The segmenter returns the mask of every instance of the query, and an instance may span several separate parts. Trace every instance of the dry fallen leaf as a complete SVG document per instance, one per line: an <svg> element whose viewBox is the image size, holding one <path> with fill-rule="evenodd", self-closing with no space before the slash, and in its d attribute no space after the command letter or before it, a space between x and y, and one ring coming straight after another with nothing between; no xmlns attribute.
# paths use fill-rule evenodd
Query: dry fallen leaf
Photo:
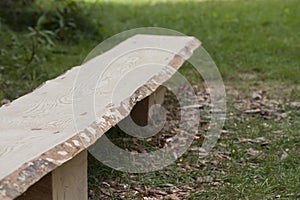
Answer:
<svg viewBox="0 0 300 200"><path fill-rule="evenodd" d="M2 99L1 101L1 105L6 105L10 104L10 100L6 99Z"/></svg>
<svg viewBox="0 0 300 200"><path fill-rule="evenodd" d="M152 197L143 197L143 200L158 200L158 198Z"/></svg>
<svg viewBox="0 0 300 200"><path fill-rule="evenodd" d="M247 150L247 154L253 156L258 156L261 152L262 151L255 150L251 148Z"/></svg>
<svg viewBox="0 0 300 200"><path fill-rule="evenodd" d="M292 102L288 105L295 107L300 108L300 102Z"/></svg>
<svg viewBox="0 0 300 200"><path fill-rule="evenodd" d="M281 159L286 159L288 157L288 153L285 151L284 150L282 156L281 154Z"/></svg>
<svg viewBox="0 0 300 200"><path fill-rule="evenodd" d="M261 111L261 109L257 108L258 109L245 110L244 113L247 114L254 114L262 112Z"/></svg>
<svg viewBox="0 0 300 200"><path fill-rule="evenodd" d="M236 143L263 143L260 145L266 145L270 143L266 138L262 137L260 137L253 139L245 138L241 137L237 139L240 140Z"/></svg>
<svg viewBox="0 0 300 200"><path fill-rule="evenodd" d="M259 100L263 97L261 95L256 92L253 92L252 95L252 99L255 100Z"/></svg>
<svg viewBox="0 0 300 200"><path fill-rule="evenodd" d="M156 189L151 189L147 192L150 194L154 194L163 195L167 195L168 193L164 191Z"/></svg>
<svg viewBox="0 0 300 200"><path fill-rule="evenodd" d="M177 195L173 194L171 194L166 196L165 197L164 199L176 200L180 200L179 196L178 198Z"/></svg>
<svg viewBox="0 0 300 200"><path fill-rule="evenodd" d="M196 181L196 183L209 183L213 181L213 177L209 176L205 176L201 177L198 177Z"/></svg>

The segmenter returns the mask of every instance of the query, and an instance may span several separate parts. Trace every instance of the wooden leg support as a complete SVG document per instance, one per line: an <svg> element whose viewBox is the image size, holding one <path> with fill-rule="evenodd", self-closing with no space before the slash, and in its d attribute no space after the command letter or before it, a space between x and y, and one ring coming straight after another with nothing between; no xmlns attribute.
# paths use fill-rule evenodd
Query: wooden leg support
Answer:
<svg viewBox="0 0 300 200"><path fill-rule="evenodd" d="M162 105L164 101L164 97L166 90L166 88L162 86L160 86L155 92L148 97L137 103L132 110L130 115L133 121L137 124L141 126L145 126L148 124L149 116L149 109L152 105L156 104L160 104Z"/></svg>
<svg viewBox="0 0 300 200"><path fill-rule="evenodd" d="M52 172L52 188L53 200L87 200L88 193L87 190L87 151L85 150L71 160Z"/></svg>
<svg viewBox="0 0 300 200"><path fill-rule="evenodd" d="M50 174L49 174L44 177L38 182L32 186L21 196L16 199L19 200L88 200L87 185L87 151L85 150L66 163L56 169Z"/></svg>
<svg viewBox="0 0 300 200"><path fill-rule="evenodd" d="M88 200L87 175L87 151L85 150L72 159L56 169L51 173L42 178L42 179L32 186L23 194L15 200ZM140 125L147 125L149 118L148 113L151 106L155 104L162 104L164 100L164 96L166 89L163 87L159 87L153 94L148 97L137 104L132 110L131 115L134 121Z"/></svg>
<svg viewBox="0 0 300 200"><path fill-rule="evenodd" d="M162 105L164 101L164 97L166 92L166 88L162 86L160 86L154 93L149 96L149 109L152 105L157 104L158 104Z"/></svg>

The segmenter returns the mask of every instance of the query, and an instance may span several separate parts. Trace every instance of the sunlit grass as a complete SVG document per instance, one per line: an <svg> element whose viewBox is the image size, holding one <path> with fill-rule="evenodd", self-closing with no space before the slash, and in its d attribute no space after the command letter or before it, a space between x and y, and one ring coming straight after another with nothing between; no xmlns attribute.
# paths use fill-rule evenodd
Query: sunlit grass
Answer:
<svg viewBox="0 0 300 200"><path fill-rule="evenodd" d="M239 1L237 0L75 0L79 2L96 3L114 3L131 4L147 4L152 3L150 4L157 3L177 3L181 2L186 3L195 2L199 2L216 1L220 1L218 2L227 1Z"/></svg>
<svg viewBox="0 0 300 200"><path fill-rule="evenodd" d="M298 34L300 30L300 1L296 0L282 1L283 0L233 1L151 1L147 0L135 1L115 0L111 1L99 0L78 0L87 16L87 21L91 24L90 29L76 34L80 37L77 48L65 42L53 48L65 48L72 52L72 48L80 49L84 52L88 52L104 39L126 30L141 27L161 27L175 30L188 35L194 36L201 40L205 49L210 53L225 80L244 81L257 81L276 80L284 84L299 83L300 71L300 45L300 38ZM52 66L52 71L56 71L49 78L59 74L68 67L81 64L77 59L72 59L73 55L63 55L71 58L62 63L53 64L51 60L62 55L51 54L51 59L43 61L43 66ZM1 37L5 39L0 45L8 44L12 34L16 40L25 40L19 36L25 32L15 33L7 28L0 27L2 31ZM3 54L2 64L9 65L21 64L11 58L20 56L7 56L11 54L22 54L22 49L10 48L11 53ZM46 12L55 8L54 1L48 1L36 0L37 8ZM28 84L36 86L47 79L48 74L42 79L31 79ZM12 91L17 90L12 88L8 90L4 89L3 95L9 98L19 96L6 91ZM43 74L44 70L37 67L35 74ZM40 51L50 53L45 49ZM27 77L21 81L27 82Z"/></svg>

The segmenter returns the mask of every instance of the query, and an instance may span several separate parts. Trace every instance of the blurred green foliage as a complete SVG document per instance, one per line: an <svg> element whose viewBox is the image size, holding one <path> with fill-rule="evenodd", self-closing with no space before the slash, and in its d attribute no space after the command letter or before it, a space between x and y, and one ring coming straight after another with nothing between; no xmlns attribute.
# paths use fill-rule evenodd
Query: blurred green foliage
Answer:
<svg viewBox="0 0 300 200"><path fill-rule="evenodd" d="M261 0L249 1L245 0L229 1L198 1L194 0L186 1L151 1L147 0L135 1L116 0L112 1L70 0L14 0L19 3L14 6L8 5L0 7L0 58L1 72L0 88L6 98L13 99L28 92L46 80L55 77L73 65L79 65L90 50L104 39L118 33L132 28L157 26L172 29L199 38L216 63L224 79L232 81L264 81L273 80L283 82L299 83L300 71L300 45L300 39L299 35L300 29L300 1L296 0ZM192 79L197 80L188 64L182 70Z"/></svg>
<svg viewBox="0 0 300 200"><path fill-rule="evenodd" d="M101 23L91 20L88 12L82 4L73 0L53 0L47 1L48 6L45 6L45 1L19 0L7 0L0 3L0 36L1 40L0 47L0 98L6 98L13 99L28 92L43 82L58 75L70 66L64 66L52 67L67 60L80 61L83 57L77 56L78 50L75 54L71 52L70 47L75 46L82 40L82 34L85 39L92 41L103 37L97 27L101 27ZM91 49L83 47L89 43L85 42L82 46L78 47L80 51Z"/></svg>

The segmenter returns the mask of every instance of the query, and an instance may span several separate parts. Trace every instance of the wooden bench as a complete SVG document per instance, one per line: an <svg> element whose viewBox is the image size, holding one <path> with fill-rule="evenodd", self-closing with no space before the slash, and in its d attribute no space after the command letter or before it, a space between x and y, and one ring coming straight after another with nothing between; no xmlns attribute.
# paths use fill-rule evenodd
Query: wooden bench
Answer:
<svg viewBox="0 0 300 200"><path fill-rule="evenodd" d="M0 200L10 200L14 199L25 200L87 200L87 148L100 138L104 133L131 113L134 119L147 120L147 111L149 106L153 104L155 98L159 98L160 104L164 95L159 86L171 77L176 70L191 56L193 51L200 46L200 42L193 37L177 36L135 35L80 66L71 69L57 78L50 80L32 92L15 100L11 103L0 107ZM75 90L82 92L82 98L91 95L98 104L94 107L97 119L93 121L86 121L87 126L82 129L76 128L74 120L74 102L81 99L74 100L74 94ZM113 87L120 87L120 104L114 106L111 101L111 97L115 91ZM121 75L131 72L132 80L125 84L117 85ZM97 75L99 71L103 70L106 79L96 85L90 84L99 79ZM86 113L82 107L78 109L83 109L75 119L85 118ZM134 70L145 63L149 64L142 71ZM155 63L159 63L159 67L154 67ZM171 66L174 70L169 70ZM76 87L81 87L79 91Z"/></svg>

